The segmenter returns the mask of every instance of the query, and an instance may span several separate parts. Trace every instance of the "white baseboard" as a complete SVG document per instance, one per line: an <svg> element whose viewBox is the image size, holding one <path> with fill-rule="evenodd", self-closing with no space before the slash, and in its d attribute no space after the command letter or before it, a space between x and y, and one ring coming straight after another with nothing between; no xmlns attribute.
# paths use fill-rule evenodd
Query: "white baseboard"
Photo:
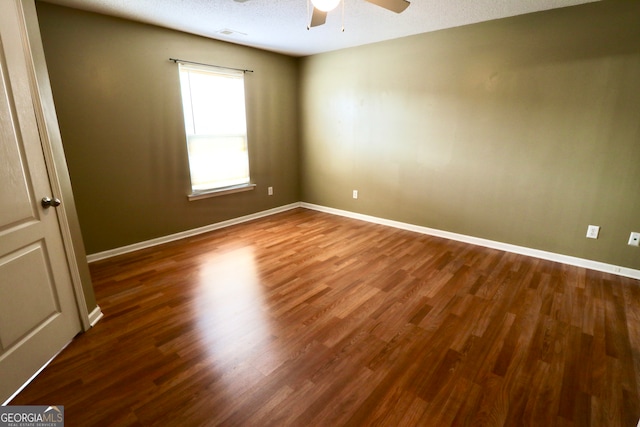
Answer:
<svg viewBox="0 0 640 427"><path fill-rule="evenodd" d="M149 240L117 248L93 254L86 256L89 263L146 248L193 236L260 218L293 209L301 206L300 202L290 204L236 218L181 232Z"/></svg>
<svg viewBox="0 0 640 427"><path fill-rule="evenodd" d="M89 314L89 322L91 327L94 327L99 321L103 317L103 313L98 305L96 305L96 307Z"/></svg>
<svg viewBox="0 0 640 427"><path fill-rule="evenodd" d="M429 235L505 251L566 264L640 280L640 270L633 269L585 259L504 243L450 232L381 218L303 202L300 207L346 217Z"/></svg>
<svg viewBox="0 0 640 427"><path fill-rule="evenodd" d="M640 270L633 269L581 258L485 239L386 219L323 206L304 202L298 202L271 209L170 235L98 253L87 255L87 262L92 262L177 240L242 223L300 207L327 213L415 232L500 250L594 270L640 280ZM100 310L98 306L90 315L92 327L103 316Z"/></svg>

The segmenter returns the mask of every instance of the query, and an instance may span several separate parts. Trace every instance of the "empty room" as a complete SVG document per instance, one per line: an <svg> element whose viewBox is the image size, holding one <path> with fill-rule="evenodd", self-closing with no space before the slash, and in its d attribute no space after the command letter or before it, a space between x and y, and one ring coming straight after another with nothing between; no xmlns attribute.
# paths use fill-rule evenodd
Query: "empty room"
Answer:
<svg viewBox="0 0 640 427"><path fill-rule="evenodd" d="M640 2L573 0L462 1L402 0L152 0L4 0L0 5L1 146L0 311L0 425L27 419L27 412L79 426L369 426L640 426Z"/></svg>

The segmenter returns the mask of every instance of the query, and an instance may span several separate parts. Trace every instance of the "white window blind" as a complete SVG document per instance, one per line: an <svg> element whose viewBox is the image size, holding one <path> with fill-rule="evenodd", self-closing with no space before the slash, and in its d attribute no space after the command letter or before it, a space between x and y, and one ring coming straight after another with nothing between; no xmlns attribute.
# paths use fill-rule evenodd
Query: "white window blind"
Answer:
<svg viewBox="0 0 640 427"><path fill-rule="evenodd" d="M179 63L179 69L191 181L192 193L198 193L246 184L250 182L244 86L244 72L213 67Z"/></svg>

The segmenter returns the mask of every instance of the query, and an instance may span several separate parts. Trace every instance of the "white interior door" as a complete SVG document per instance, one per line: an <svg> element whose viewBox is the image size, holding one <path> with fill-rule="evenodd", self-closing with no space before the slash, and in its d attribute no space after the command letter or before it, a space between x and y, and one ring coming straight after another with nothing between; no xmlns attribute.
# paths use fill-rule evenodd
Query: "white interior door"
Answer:
<svg viewBox="0 0 640 427"><path fill-rule="evenodd" d="M69 342L82 329L55 206L44 207L41 201L45 197L53 198L33 105L35 98L29 48L19 0L0 0L0 403L4 402L26 381Z"/></svg>

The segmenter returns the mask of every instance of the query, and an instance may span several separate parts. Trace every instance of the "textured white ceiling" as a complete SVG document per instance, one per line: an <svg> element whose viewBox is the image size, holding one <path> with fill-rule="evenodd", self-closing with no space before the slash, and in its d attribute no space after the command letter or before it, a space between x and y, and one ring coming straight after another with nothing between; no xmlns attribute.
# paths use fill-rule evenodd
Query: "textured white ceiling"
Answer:
<svg viewBox="0 0 640 427"><path fill-rule="evenodd" d="M306 30L309 18L306 0L82 0L44 0L51 3L156 25L234 43L251 46L295 56L303 56L474 23L539 11L593 2L599 0L412 0L408 9L403 14L396 14L362 0L344 0L344 23L345 31L341 33L342 19L342 6L329 13L326 25ZM231 35L222 34L226 30L233 30Z"/></svg>

